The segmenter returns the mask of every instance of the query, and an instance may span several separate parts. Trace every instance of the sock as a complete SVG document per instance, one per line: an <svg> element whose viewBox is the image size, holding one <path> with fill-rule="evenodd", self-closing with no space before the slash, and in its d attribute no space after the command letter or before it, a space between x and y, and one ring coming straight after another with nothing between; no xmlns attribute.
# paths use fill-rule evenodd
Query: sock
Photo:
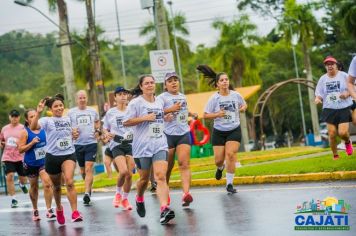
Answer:
<svg viewBox="0 0 356 236"><path fill-rule="evenodd" d="M117 187L116 192L116 193L121 195L122 193L122 188L121 187Z"/></svg>
<svg viewBox="0 0 356 236"><path fill-rule="evenodd" d="M14 195L12 196L11 197L12 200L16 200L16 196Z"/></svg>
<svg viewBox="0 0 356 236"><path fill-rule="evenodd" d="M85 191L85 195L89 195L90 197L90 193L86 192Z"/></svg>
<svg viewBox="0 0 356 236"><path fill-rule="evenodd" d="M226 173L226 185L231 184L233 184L234 174L232 173Z"/></svg>
<svg viewBox="0 0 356 236"><path fill-rule="evenodd" d="M123 199L127 199L129 194L130 193L123 192L123 196L122 194L123 198Z"/></svg>
<svg viewBox="0 0 356 236"><path fill-rule="evenodd" d="M140 203L144 202L144 196L137 196L136 194L136 201Z"/></svg>
<svg viewBox="0 0 356 236"><path fill-rule="evenodd" d="M224 169L225 165L223 165L219 167L217 168L222 171Z"/></svg>
<svg viewBox="0 0 356 236"><path fill-rule="evenodd" d="M165 205L160 207L160 212L162 212L169 207Z"/></svg>

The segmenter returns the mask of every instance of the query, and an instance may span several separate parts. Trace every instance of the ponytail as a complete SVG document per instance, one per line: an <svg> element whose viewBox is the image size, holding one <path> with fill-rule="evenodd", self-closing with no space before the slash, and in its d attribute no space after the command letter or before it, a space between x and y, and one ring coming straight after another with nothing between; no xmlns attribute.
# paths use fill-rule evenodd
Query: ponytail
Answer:
<svg viewBox="0 0 356 236"><path fill-rule="evenodd" d="M45 105L49 108L51 108L54 102L58 100L62 102L63 104L64 102L64 96L61 94L57 94L53 97L46 97L44 98L45 102Z"/></svg>
<svg viewBox="0 0 356 236"><path fill-rule="evenodd" d="M221 72L217 73L211 68L207 65L198 65L196 69L203 74L204 78L208 80L208 85L215 88L217 87L217 83L221 76L226 74L225 72ZM229 88L230 90L234 90L234 89L230 82L229 84Z"/></svg>

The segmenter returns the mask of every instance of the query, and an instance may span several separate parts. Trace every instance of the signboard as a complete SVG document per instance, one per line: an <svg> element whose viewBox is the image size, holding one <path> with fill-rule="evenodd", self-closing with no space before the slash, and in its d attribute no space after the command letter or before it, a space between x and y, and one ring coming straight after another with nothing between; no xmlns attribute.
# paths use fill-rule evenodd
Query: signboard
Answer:
<svg viewBox="0 0 356 236"><path fill-rule="evenodd" d="M158 50L154 51L150 51L150 56L151 72L154 77L156 81L156 83L163 83L165 75L170 72L175 72L175 68L174 63L172 50Z"/></svg>

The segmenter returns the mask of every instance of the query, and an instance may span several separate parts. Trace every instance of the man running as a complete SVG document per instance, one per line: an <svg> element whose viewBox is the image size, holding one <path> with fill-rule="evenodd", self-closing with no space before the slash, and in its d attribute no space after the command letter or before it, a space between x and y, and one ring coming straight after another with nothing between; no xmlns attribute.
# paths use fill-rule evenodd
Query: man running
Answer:
<svg viewBox="0 0 356 236"><path fill-rule="evenodd" d="M91 199L90 200L93 181L93 168L95 161L97 153L97 140L100 134L100 121L98 113L92 108L87 106L87 93L83 90L77 91L76 98L77 106L69 110L68 115L71 121L72 127L78 129L79 135L78 139L74 141L75 148L77 160L80 167L81 174L85 182L85 193L83 199L84 205L90 205Z"/></svg>

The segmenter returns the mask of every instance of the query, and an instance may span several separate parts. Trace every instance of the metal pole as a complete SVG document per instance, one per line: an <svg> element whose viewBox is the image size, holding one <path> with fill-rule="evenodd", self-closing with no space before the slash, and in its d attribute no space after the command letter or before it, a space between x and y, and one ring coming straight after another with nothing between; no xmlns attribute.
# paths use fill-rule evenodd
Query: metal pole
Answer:
<svg viewBox="0 0 356 236"><path fill-rule="evenodd" d="M302 98L301 89L300 84L298 84L298 94L300 107L302 120L302 124L304 135L305 137L306 133L306 129L304 113ZM292 47L294 63L296 77L299 78L299 75L297 61L296 56L295 47L292 41ZM293 36L293 32L291 26L292 25L289 25L291 37Z"/></svg>
<svg viewBox="0 0 356 236"><path fill-rule="evenodd" d="M124 79L124 86L126 89L128 88L126 74L125 63L123 50L121 37L121 33L119 19L119 15L118 11L117 0L114 0L115 4L116 17L118 30L119 38L119 42L120 54L121 58L122 72Z"/></svg>
<svg viewBox="0 0 356 236"><path fill-rule="evenodd" d="M173 30L174 41L175 47L176 57L178 68L179 75L181 80L181 88L183 95L184 93L184 86L183 79L182 75L181 66L180 58L178 45L176 37L176 32L174 18L173 10L172 5L172 1L168 1L167 3L170 7L171 15Z"/></svg>
<svg viewBox="0 0 356 236"><path fill-rule="evenodd" d="M158 25L157 10L156 11L157 4L156 0L153 1L154 5L153 9L154 19L155 31L156 35L157 45L157 49L161 49L161 42L159 34Z"/></svg>

